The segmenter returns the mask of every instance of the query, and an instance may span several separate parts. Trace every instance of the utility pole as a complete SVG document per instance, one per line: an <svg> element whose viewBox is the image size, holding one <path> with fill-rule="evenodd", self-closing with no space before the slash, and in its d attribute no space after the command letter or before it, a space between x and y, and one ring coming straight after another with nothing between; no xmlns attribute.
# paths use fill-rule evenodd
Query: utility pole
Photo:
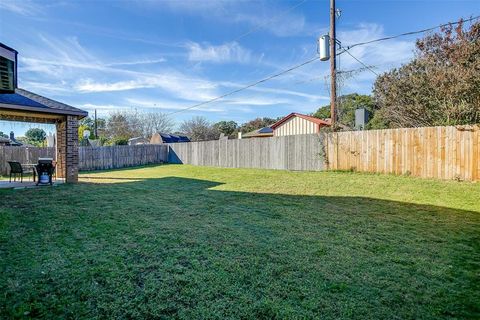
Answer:
<svg viewBox="0 0 480 320"><path fill-rule="evenodd" d="M336 16L335 0L330 0L330 67L331 79L330 102L331 126L335 131L336 113L336 28L335 24Z"/></svg>
<svg viewBox="0 0 480 320"><path fill-rule="evenodd" d="M95 139L98 139L97 126L97 111L95 108L94 119L94 131Z"/></svg>

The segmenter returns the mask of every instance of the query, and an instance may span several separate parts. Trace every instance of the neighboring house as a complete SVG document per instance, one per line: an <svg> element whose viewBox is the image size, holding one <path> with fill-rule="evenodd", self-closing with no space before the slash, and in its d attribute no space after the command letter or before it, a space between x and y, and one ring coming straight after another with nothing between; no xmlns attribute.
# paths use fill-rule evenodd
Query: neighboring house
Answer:
<svg viewBox="0 0 480 320"><path fill-rule="evenodd" d="M0 136L0 146L9 146L10 144L10 139L8 138L6 138L2 136Z"/></svg>
<svg viewBox="0 0 480 320"><path fill-rule="evenodd" d="M330 126L330 122L310 116L297 113L292 113L278 121L271 126L273 130L273 136L285 136L290 135L311 134L318 133L321 127Z"/></svg>
<svg viewBox="0 0 480 320"><path fill-rule="evenodd" d="M247 133L242 135L242 138L255 138L272 137L273 135L273 129L270 127L263 127L265 128L258 129Z"/></svg>
<svg viewBox="0 0 480 320"><path fill-rule="evenodd" d="M4 137L0 137L0 146L22 146L23 144L23 143L15 139L14 132L10 132L10 137L8 138Z"/></svg>
<svg viewBox="0 0 480 320"><path fill-rule="evenodd" d="M177 135L161 133L156 133L154 134L153 134L150 140L150 144L174 143L189 142L191 141L188 137L181 135Z"/></svg>
<svg viewBox="0 0 480 320"><path fill-rule="evenodd" d="M141 137L135 137L128 140L128 145L141 145L150 144L150 141L148 139Z"/></svg>

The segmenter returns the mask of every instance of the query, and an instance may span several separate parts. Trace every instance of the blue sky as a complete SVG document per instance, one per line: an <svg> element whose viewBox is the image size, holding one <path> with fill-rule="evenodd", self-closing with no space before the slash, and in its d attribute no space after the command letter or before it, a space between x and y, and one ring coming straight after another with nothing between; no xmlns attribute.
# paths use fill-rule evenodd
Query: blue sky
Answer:
<svg viewBox="0 0 480 320"><path fill-rule="evenodd" d="M19 86L26 89L86 110L93 114L94 108L103 117L113 110L135 109L150 112L172 112L215 97L314 57L316 53L316 38L329 30L329 0L256 1L57 1L1 0L0 5L0 41L19 51ZM207 117L210 121L231 120L241 123L256 117L277 117L293 112L310 113L329 101L328 81L329 63L318 61L262 85L196 109L171 115L177 124L186 119L199 115ZM480 13L480 1L367 1L337 0L337 7L343 11L338 21L337 37L345 45L432 26ZM352 49L354 55L380 72L399 66L413 57L414 36L391 40ZM367 71L341 82L339 93L370 93L375 76ZM339 70L350 70L362 67L352 58L343 54L339 59ZM31 126L0 122L0 131L15 130L19 136Z"/></svg>

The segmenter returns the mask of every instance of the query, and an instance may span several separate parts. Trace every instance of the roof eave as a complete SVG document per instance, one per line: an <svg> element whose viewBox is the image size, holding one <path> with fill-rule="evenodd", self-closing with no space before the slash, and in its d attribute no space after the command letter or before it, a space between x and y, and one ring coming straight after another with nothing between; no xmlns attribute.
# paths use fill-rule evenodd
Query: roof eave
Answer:
<svg viewBox="0 0 480 320"><path fill-rule="evenodd" d="M67 115L76 116L80 119L82 119L88 116L88 112L84 111L73 111L57 109L36 107L13 104L0 103L0 108L4 108L14 110L30 111L35 112L46 114L61 115Z"/></svg>
<svg viewBox="0 0 480 320"><path fill-rule="evenodd" d="M317 118L316 117L314 122L312 119L314 117L310 117L302 114L297 113L293 112L295 113L291 113L270 126L273 129L275 129L293 117L297 116L298 117L315 123L318 124L329 126L331 124L323 120Z"/></svg>

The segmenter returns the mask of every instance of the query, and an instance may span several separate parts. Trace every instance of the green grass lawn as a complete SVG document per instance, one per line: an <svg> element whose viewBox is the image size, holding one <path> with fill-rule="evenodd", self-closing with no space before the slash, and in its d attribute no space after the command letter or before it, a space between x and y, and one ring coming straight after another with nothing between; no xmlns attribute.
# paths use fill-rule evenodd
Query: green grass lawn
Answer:
<svg viewBox="0 0 480 320"><path fill-rule="evenodd" d="M167 165L105 172L83 173L79 184L23 190L0 191L0 318L165 319L405 319L480 318L480 184L436 181L402 177L336 172L293 172Z"/></svg>

